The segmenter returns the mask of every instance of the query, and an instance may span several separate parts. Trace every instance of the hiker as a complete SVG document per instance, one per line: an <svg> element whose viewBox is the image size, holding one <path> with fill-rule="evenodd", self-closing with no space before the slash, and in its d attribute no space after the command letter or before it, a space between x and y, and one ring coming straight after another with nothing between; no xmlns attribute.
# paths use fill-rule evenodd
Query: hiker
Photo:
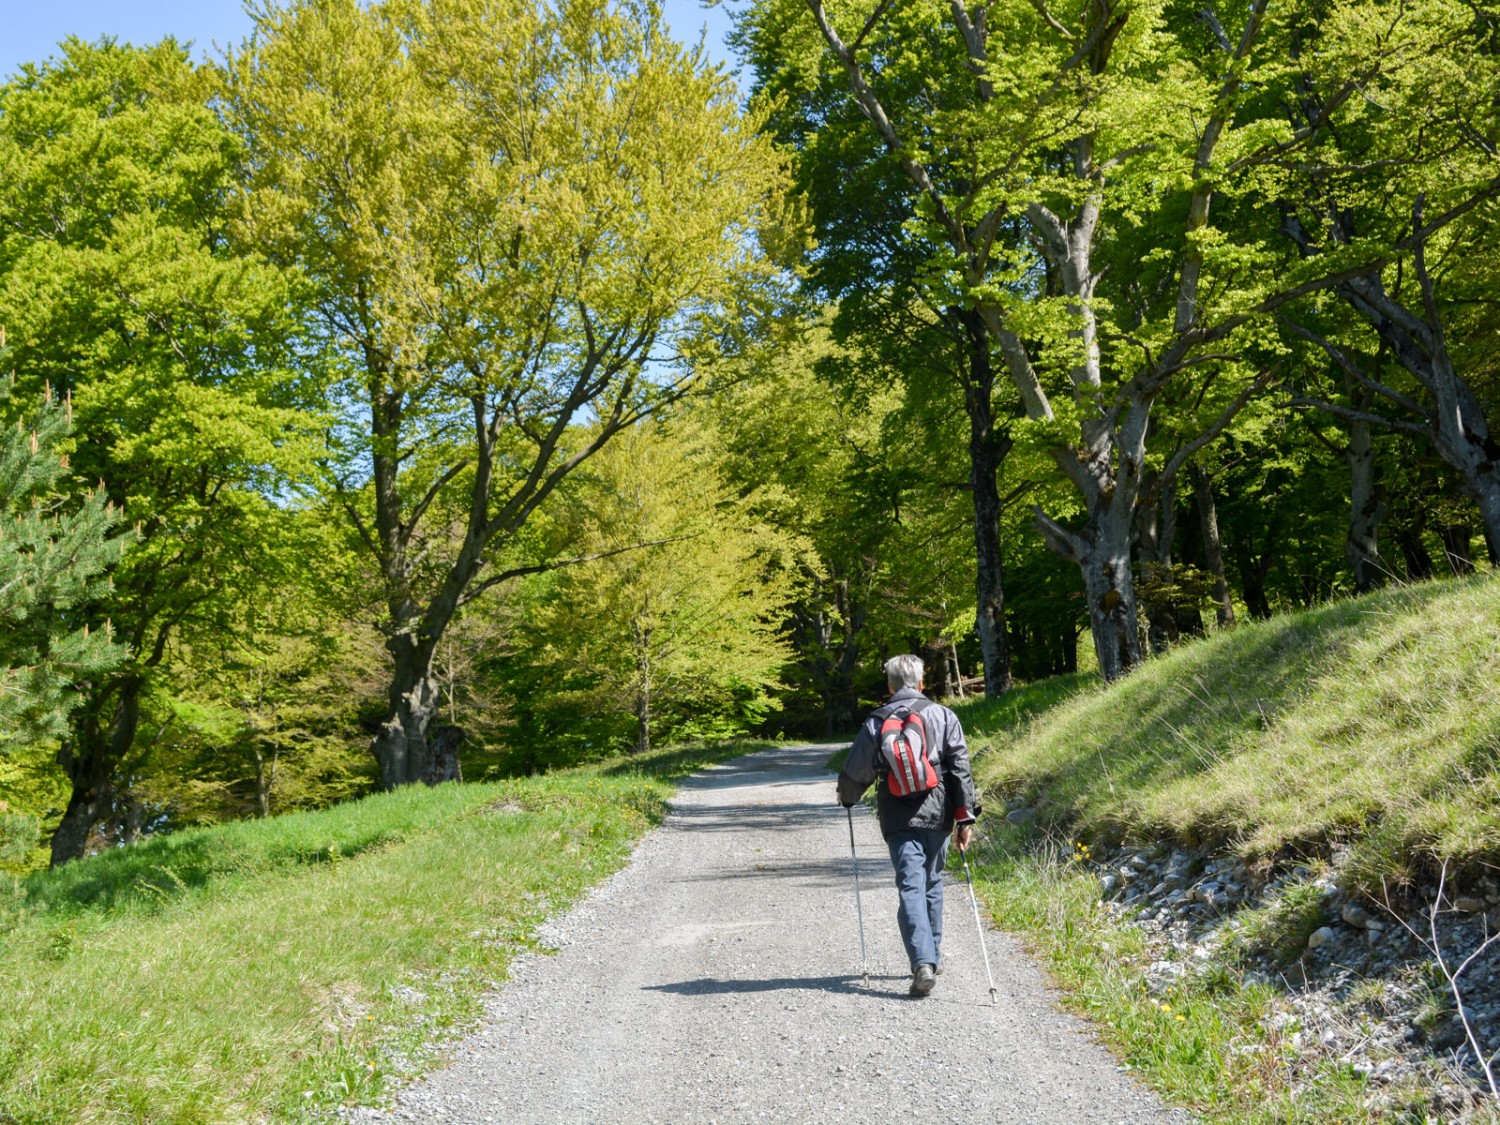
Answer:
<svg viewBox="0 0 1500 1125"><path fill-rule="evenodd" d="M967 849L973 823L981 811L971 773L968 753L960 721L953 711L923 696L923 661L916 655L898 655L884 665L891 697L864 721L837 782L838 801L847 809L853 806L872 782L878 782L877 817L895 869L899 894L898 923L912 969L911 996L928 996L942 967L941 953L944 869L950 828L957 847Z"/></svg>

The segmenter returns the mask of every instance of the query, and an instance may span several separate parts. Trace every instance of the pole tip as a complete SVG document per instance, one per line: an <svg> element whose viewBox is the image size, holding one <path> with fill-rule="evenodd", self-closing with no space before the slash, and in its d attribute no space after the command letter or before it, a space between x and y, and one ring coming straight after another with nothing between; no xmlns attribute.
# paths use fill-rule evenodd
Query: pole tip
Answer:
<svg viewBox="0 0 1500 1125"><path fill-rule="evenodd" d="M997 990L991 987L990 992L992 1004L998 1004Z"/></svg>

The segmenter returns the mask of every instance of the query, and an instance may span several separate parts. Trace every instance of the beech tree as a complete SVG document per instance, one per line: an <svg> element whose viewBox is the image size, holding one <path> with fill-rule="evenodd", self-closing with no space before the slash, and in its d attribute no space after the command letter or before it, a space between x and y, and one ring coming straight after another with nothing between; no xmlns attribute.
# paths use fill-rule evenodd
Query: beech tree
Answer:
<svg viewBox="0 0 1500 1125"><path fill-rule="evenodd" d="M1342 16L1300 28L1292 58L1298 97L1286 99L1294 123L1325 115L1338 90L1329 88L1329 59L1379 52L1393 61L1371 77L1358 104L1342 115L1339 129L1321 132L1304 160L1285 168L1285 237L1306 260L1359 264L1320 302L1309 302L1285 319L1291 335L1315 343L1345 391L1338 396L1304 383L1295 401L1333 413L1349 430L1348 452L1355 491L1349 546L1351 560L1363 575L1378 574L1378 506L1374 495L1369 427L1400 431L1425 441L1454 470L1478 510L1491 560L1500 561L1500 405L1483 309L1492 287L1500 185L1500 61L1495 50L1500 14L1479 7L1433 0L1374 21ZM1367 330L1350 332L1349 311Z"/></svg>
<svg viewBox="0 0 1500 1125"><path fill-rule="evenodd" d="M553 6L526 0L309 0L264 10L250 44L232 60L233 109L255 163L243 210L245 228L270 254L301 267L314 282L323 329L345 366L336 401L341 417L326 477L382 576L391 671L387 715L371 745L387 787L455 776L456 735L434 738L441 691L432 671L435 650L460 607L514 573L494 561L566 477L623 430L688 393L698 372L777 299L777 273L769 261L782 175L779 159L738 110L731 82L668 37L651 0L566 0Z"/></svg>
<svg viewBox="0 0 1500 1125"><path fill-rule="evenodd" d="M743 503L719 470L715 435L691 414L666 426L642 425L620 436L592 460L569 497L568 539L576 551L601 557L535 580L543 589L521 609L510 647L532 686L517 705L526 734L528 743L544 739L565 747L593 737L596 754L625 747L642 754L664 738L725 737L747 733L770 712L782 669L792 655L780 628L798 576L802 543L755 517L753 503ZM657 545L631 550L644 540Z"/></svg>
<svg viewBox="0 0 1500 1125"><path fill-rule="evenodd" d="M113 672L90 679L57 754L71 791L51 844L54 865L83 855L92 827L111 810L117 770L136 740L142 700L176 640L199 629L211 635L243 628L295 549L280 513L310 462L316 418L304 409L317 395L317 365L299 350L298 293L287 275L228 240L225 206L239 170L237 143L209 107L220 78L210 67L197 67L173 40L144 49L69 41L56 61L24 70L0 91L0 305L20 389L39 395L45 383L73 401L74 431L64 442L75 489L100 487L135 535L110 575L112 589L86 611L96 630L109 621L131 657Z"/></svg>
<svg viewBox="0 0 1500 1125"><path fill-rule="evenodd" d="M1390 258L1367 246L1363 259L1281 262L1260 216L1274 214L1282 181L1275 171L1321 139L1371 76L1416 60L1377 41L1354 42L1323 71L1328 91L1306 120L1289 120L1277 96L1286 89L1288 46L1313 10L1275 14L1261 1L1234 12L1109 3L855 4L807 0L762 0L747 17L742 36L775 93L805 98L809 109L798 143L820 144L826 76L836 71L912 200L908 229L929 249L924 277L933 307L968 310L979 335L972 362L1002 364L1014 397L1009 406L1028 420L1013 435L1042 447L1075 490L1077 513L1037 508L1036 521L1053 550L1077 564L1084 583L1099 666L1109 679L1141 659L1131 556L1142 514L1273 376L1280 350L1268 314ZM1168 401L1181 405L1168 449L1152 441L1155 413ZM1353 24L1371 14L1356 0L1344 6ZM1003 417L1007 407L987 402L985 417Z"/></svg>

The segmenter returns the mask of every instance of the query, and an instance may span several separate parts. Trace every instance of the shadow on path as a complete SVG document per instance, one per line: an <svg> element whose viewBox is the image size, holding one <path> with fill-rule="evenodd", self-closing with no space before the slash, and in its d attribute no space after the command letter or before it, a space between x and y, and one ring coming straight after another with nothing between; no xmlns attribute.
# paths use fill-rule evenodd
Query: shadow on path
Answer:
<svg viewBox="0 0 1500 1125"><path fill-rule="evenodd" d="M860 986L858 975L801 978L729 979L703 978L660 985L643 986L643 990L664 992L687 996L754 993L780 991L816 991L832 993L861 994L870 991ZM906 982L907 976L876 976L871 977L872 981Z"/></svg>

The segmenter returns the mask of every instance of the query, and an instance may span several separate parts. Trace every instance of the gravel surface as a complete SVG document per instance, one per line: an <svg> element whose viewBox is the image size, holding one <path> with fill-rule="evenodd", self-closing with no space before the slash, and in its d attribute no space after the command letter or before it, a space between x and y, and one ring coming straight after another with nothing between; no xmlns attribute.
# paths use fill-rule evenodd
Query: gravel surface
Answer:
<svg viewBox="0 0 1500 1125"><path fill-rule="evenodd" d="M874 817L860 808L855 816L871 984L862 988L846 817L833 800L832 778L823 768L829 747L800 747L756 753L710 770L685 782L664 825L646 837L629 865L540 935L558 953L525 955L512 964L511 979L489 1000L486 1026L453 1047L450 1066L401 1092L393 1109L349 1111L356 1122L655 1123L1001 1121L1018 1125L1185 1124L1189 1117L1166 1109L1122 1072L1081 1021L1055 1010L1042 976L1013 941L993 929L986 934L1000 1002L992 1006L961 867L948 887L943 976L925 1001L907 997L909 974L894 918L897 894Z"/></svg>

